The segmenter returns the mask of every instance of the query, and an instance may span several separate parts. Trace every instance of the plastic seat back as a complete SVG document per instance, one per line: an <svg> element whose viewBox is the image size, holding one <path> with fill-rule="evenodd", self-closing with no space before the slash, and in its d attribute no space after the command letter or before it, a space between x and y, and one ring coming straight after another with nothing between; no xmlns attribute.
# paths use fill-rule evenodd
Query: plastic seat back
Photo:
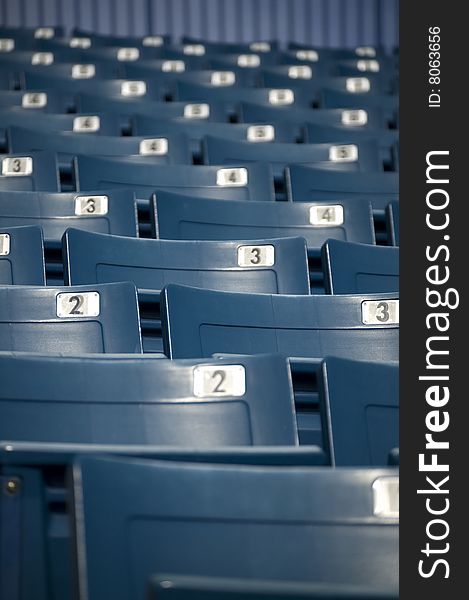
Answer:
<svg viewBox="0 0 469 600"><path fill-rule="evenodd" d="M122 157L100 158L77 156L74 162L75 178L79 190L125 188L131 189L147 197L157 189L169 189L189 194L194 197L205 196L222 199L257 200L267 201L274 200L273 176L269 167L266 163L259 163L242 166L223 166L157 165L145 157L126 158Z"/></svg>
<svg viewBox="0 0 469 600"><path fill-rule="evenodd" d="M55 153L43 151L28 151L18 153L0 154L0 191L60 191L59 170Z"/></svg>
<svg viewBox="0 0 469 600"><path fill-rule="evenodd" d="M10 286L0 287L0 350L30 352L78 354L95 353L142 353L138 307L135 286L129 282L103 285L53 288L48 287Z"/></svg>
<svg viewBox="0 0 469 600"><path fill-rule="evenodd" d="M153 357L109 356L72 357L0 354L0 371L2 375L2 387L0 391L0 440L50 443L152 446L171 446L195 448L242 446L294 446L298 444L296 421L289 368L285 359L279 356L242 357L206 360L172 361ZM122 318L115 326L123 327Z"/></svg>
<svg viewBox="0 0 469 600"><path fill-rule="evenodd" d="M232 466L170 464L154 461L96 458L81 458L74 466L75 525L78 545L80 588L89 600L96 600L109 595L116 600L143 598L150 577L158 573L220 576L248 580L252 578L317 584L367 587L396 595L398 590L398 477L396 469L287 469ZM379 512L379 501L388 507L384 513Z"/></svg>
<svg viewBox="0 0 469 600"><path fill-rule="evenodd" d="M322 262L327 293L339 294L380 293L395 292L399 290L399 252L398 248L355 243L338 240L327 240L322 249Z"/></svg>
<svg viewBox="0 0 469 600"><path fill-rule="evenodd" d="M287 183L287 191L289 199L295 202L301 202L326 199L337 200L346 197L365 197L370 199L374 209L383 210L391 200L398 199L399 189L399 176L395 173L378 173L334 172L303 165L290 165L287 169L286 179Z"/></svg>
<svg viewBox="0 0 469 600"><path fill-rule="evenodd" d="M162 191L155 194L155 218L157 222L158 237L163 239L214 240L249 239L266 239L301 235L306 240L309 251L317 253L324 242L330 238L353 241L369 244L375 243L371 205L367 199L347 199L331 203L327 202L298 203L278 202L273 203L228 201L218 202L214 200L203 198L194 199L190 197Z"/></svg>
<svg viewBox="0 0 469 600"><path fill-rule="evenodd" d="M0 226L0 285L45 285L45 273L44 250L42 231L40 227L32 226L4 228Z"/></svg>
<svg viewBox="0 0 469 600"><path fill-rule="evenodd" d="M90 233L69 228L64 237L65 282L69 285L76 285L123 281L133 281L139 290L159 293L167 283L176 283L229 291L239 291L265 293L309 294L309 284L306 246L303 238L291 238L242 242L182 241L135 239Z"/></svg>
<svg viewBox="0 0 469 600"><path fill-rule="evenodd" d="M325 446L333 466L385 466L389 464L389 455L392 450L399 447L399 370L398 363L378 363L351 361L329 357L323 361L320 373L319 392L323 434L325 438Z"/></svg>
<svg viewBox="0 0 469 600"><path fill-rule="evenodd" d="M26 225L38 225L42 227L45 241L49 244L60 245L63 233L69 226L95 232L136 237L138 232L137 209L137 204L134 193L124 190L116 190L106 191L100 190L96 192L47 193L43 192L0 192L0 227L6 227Z"/></svg>
<svg viewBox="0 0 469 600"><path fill-rule="evenodd" d="M305 296L231 293L206 290L176 285L169 285L162 291L162 309L163 337L165 353L172 358L207 356L217 353L237 353L252 354L270 352L279 352L290 357L321 358L328 355L359 360L393 361L398 359L399 315L399 302L397 294L371 294L335 296L329 295Z"/></svg>

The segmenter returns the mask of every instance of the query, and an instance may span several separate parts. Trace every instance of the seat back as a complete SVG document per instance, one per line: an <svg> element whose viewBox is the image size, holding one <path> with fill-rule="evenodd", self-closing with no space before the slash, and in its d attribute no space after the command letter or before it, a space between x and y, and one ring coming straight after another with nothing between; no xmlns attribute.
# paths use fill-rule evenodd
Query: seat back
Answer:
<svg viewBox="0 0 469 600"><path fill-rule="evenodd" d="M190 197L163 191L156 193L154 203L155 218L157 222L158 237L165 239L208 240L263 239L296 236L301 235L307 242L308 251L318 253L321 246L329 238L334 238L371 244L375 243L371 206L369 200L359 199L348 199L332 202L291 203L285 202L266 203L258 202L218 201L199 197L196 201Z"/></svg>
<svg viewBox="0 0 469 600"><path fill-rule="evenodd" d="M2 377L0 396L0 440L52 443L152 446L172 446L198 448L241 446L289 446L298 444L296 421L289 369L285 358L278 356L242 357L206 360L175 361L149 356L136 358L129 356L75 357L0 354L0 370Z"/></svg>
<svg viewBox="0 0 469 600"><path fill-rule="evenodd" d="M329 357L323 361L320 372L319 394L324 444L333 466L384 466L388 464L390 452L399 446L399 370L398 363L379 363L352 361Z"/></svg>
<svg viewBox="0 0 469 600"><path fill-rule="evenodd" d="M326 292L333 294L349 294L397 292L399 288L399 249L383 246L374 246L367 244L360 244L338 240L328 240L324 245L321 252Z"/></svg>
<svg viewBox="0 0 469 600"><path fill-rule="evenodd" d="M59 173L56 155L52 152L47 152L27 151L27 152L7 154L0 154L0 191L16 190L19 191L60 191L60 186Z"/></svg>
<svg viewBox="0 0 469 600"><path fill-rule="evenodd" d="M109 596L116 600L143 597L150 578L158 573L165 573L250 579L271 579L281 582L313 582L324 585L365 586L396 595L398 588L398 546L397 471L389 469L288 469L209 465L167 464L156 461L81 458L74 466L75 527L77 536L79 585L82 594L91 600ZM390 508L380 513L379 502L383 501Z"/></svg>
<svg viewBox="0 0 469 600"><path fill-rule="evenodd" d="M64 235L64 258L65 282L69 285L75 285L121 281L132 281L139 290L159 292L167 283L176 283L229 291L243 291L247 292L309 294L308 268L305 241L301 238L291 238L241 242L183 241L136 239L98 234L70 229Z"/></svg>
<svg viewBox="0 0 469 600"><path fill-rule="evenodd" d="M329 295L305 296L231 293L206 290L176 285L169 285L162 291L162 316L165 353L173 358L210 356L215 353L237 353L252 354L270 352L279 352L291 357L321 358L329 355L359 360L376 360L387 361L398 360L399 302L396 294L333 296Z"/></svg>
<svg viewBox="0 0 469 600"><path fill-rule="evenodd" d="M40 227L34 226L4 228L0 226L0 285L45 285L45 273L44 250L42 231Z"/></svg>
<svg viewBox="0 0 469 600"><path fill-rule="evenodd" d="M399 177L397 173L380 173L334 172L324 169L318 169L310 166L300 165L290 165L287 169L286 179L288 196L290 200L304 202L315 200L336 200L346 197L368 197L374 209L383 210L391 200L398 200L399 188Z"/></svg>
<svg viewBox="0 0 469 600"><path fill-rule="evenodd" d="M257 145L244 141L233 141L206 135L203 142L204 159L206 164L235 164L239 162L251 162L261 160L271 164L275 177L282 177L284 170L288 163L330 163L330 168L339 170L345 168L365 172L374 172L382 170L378 154L378 148L375 142L371 140L348 144L345 136L342 144L329 143L315 144L294 144L280 143Z"/></svg>
<svg viewBox="0 0 469 600"><path fill-rule="evenodd" d="M98 191L62 193L30 192L0 192L0 227L7 227L25 225L38 225L42 227L45 241L49 244L59 245L64 232L69 226L95 232L136 237L138 229L137 214L137 205L134 193L125 190Z"/></svg>
<svg viewBox="0 0 469 600"><path fill-rule="evenodd" d="M10 150L14 152L22 152L32 150L47 150L59 153L63 157L71 159L74 155L81 154L88 156L93 155L121 156L132 155L140 155L148 157L155 164L192 164L187 140L184 134L171 134L152 138L148 136L131 137L109 136L68 132L50 132L46 137L43 132L14 126L9 128L7 134ZM86 117L83 122L86 123Z"/></svg>
<svg viewBox="0 0 469 600"><path fill-rule="evenodd" d="M135 287L131 282L90 286L68 287L48 287L6 286L0 287L0 351L12 351L73 354L90 353L142 353L138 307Z"/></svg>
<svg viewBox="0 0 469 600"><path fill-rule="evenodd" d="M158 189L170 189L186 193L195 197L202 196L225 199L252 200L274 200L274 193L272 173L268 165L264 163L259 163L242 166L225 166L157 165L145 157L124 157L102 158L79 156L74 160L75 180L79 190L126 187L146 196Z"/></svg>

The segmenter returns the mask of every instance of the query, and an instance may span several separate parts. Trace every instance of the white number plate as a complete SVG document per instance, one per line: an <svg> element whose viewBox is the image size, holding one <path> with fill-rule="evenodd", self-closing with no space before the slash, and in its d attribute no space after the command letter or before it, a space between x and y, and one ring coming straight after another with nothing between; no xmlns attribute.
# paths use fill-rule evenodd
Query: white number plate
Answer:
<svg viewBox="0 0 469 600"><path fill-rule="evenodd" d="M368 115L366 111L361 109L355 110L346 110L342 111L341 116L341 121L343 125L348 126L363 126L367 124L368 120Z"/></svg>
<svg viewBox="0 0 469 600"><path fill-rule="evenodd" d="M75 48L87 49L87 48L91 47L91 39L86 37L74 37L70 39L70 47Z"/></svg>
<svg viewBox="0 0 469 600"><path fill-rule="evenodd" d="M357 68L359 71L366 72L379 72L380 70L380 66L378 61L374 60L358 60L357 63Z"/></svg>
<svg viewBox="0 0 469 600"><path fill-rule="evenodd" d="M376 56L376 50L372 47L366 46L362 46L364 47L357 47L355 51L355 52L357 56L366 57L370 57L372 58Z"/></svg>
<svg viewBox="0 0 469 600"><path fill-rule="evenodd" d="M346 91L353 93L364 93L369 91L371 87L370 80L364 77L356 77L352 78L346 78Z"/></svg>
<svg viewBox="0 0 469 600"><path fill-rule="evenodd" d="M95 64L76 64L72 66L72 79L90 79L94 77L96 72Z"/></svg>
<svg viewBox="0 0 469 600"><path fill-rule="evenodd" d="M10 251L10 238L9 234L0 234L0 256L4 256L9 255Z"/></svg>
<svg viewBox="0 0 469 600"><path fill-rule="evenodd" d="M226 168L224 169L218 169L216 176L216 184L219 186L246 186L248 182L248 172L246 168Z"/></svg>
<svg viewBox="0 0 469 600"><path fill-rule="evenodd" d="M31 64L34 65L47 65L45 66L52 64L54 61L54 56L52 53L48 52L37 52L32 55Z"/></svg>
<svg viewBox="0 0 469 600"><path fill-rule="evenodd" d="M94 132L99 131L100 127L100 118L97 116L79 116L74 118L73 123L73 132Z"/></svg>
<svg viewBox="0 0 469 600"><path fill-rule="evenodd" d="M248 68L252 68L260 66L260 57L256 54L243 54L238 56L237 63L239 67Z"/></svg>
<svg viewBox="0 0 469 600"><path fill-rule="evenodd" d="M32 157L9 157L3 159L2 164L2 175L7 176L24 176L31 175L33 171L33 161Z"/></svg>
<svg viewBox="0 0 469 600"><path fill-rule="evenodd" d="M100 216L108 214L108 197L104 195L102 196L77 196L75 199L75 215L80 216Z"/></svg>
<svg viewBox="0 0 469 600"><path fill-rule="evenodd" d="M376 301L363 301L361 306L362 312L362 321L364 325L399 324L399 300L378 300Z"/></svg>
<svg viewBox="0 0 469 600"><path fill-rule="evenodd" d="M34 37L37 39L49 39L54 37L54 29L50 27L40 27L42 28L37 28L35 31Z"/></svg>
<svg viewBox="0 0 469 600"><path fill-rule="evenodd" d="M76 293L61 293L56 296L56 313L59 318L70 317L75 317L80 318L86 317L99 316L100 312L100 298L98 292L81 292Z"/></svg>
<svg viewBox="0 0 469 600"><path fill-rule="evenodd" d="M273 245L265 245L261 246L242 246L238 247L238 266L243 267L258 267L273 266L275 263L275 249Z"/></svg>
<svg viewBox="0 0 469 600"><path fill-rule="evenodd" d="M358 160L358 147L352 143L347 145L340 145L331 147L329 153L329 160L336 162L354 162Z"/></svg>
<svg viewBox="0 0 469 600"><path fill-rule="evenodd" d="M185 65L184 61L180 60L168 60L163 62L161 66L161 70L164 72L184 72L185 70Z"/></svg>
<svg viewBox="0 0 469 600"><path fill-rule="evenodd" d="M163 45L164 41L162 36L147 36L143 38L142 43L143 46L159 47L159 46Z"/></svg>
<svg viewBox="0 0 469 600"><path fill-rule="evenodd" d="M297 65L295 66L291 66L288 70L288 74L289 78L296 79L312 79L312 70L310 66L306 65Z"/></svg>
<svg viewBox="0 0 469 600"><path fill-rule="evenodd" d="M300 60L306 60L312 62L316 62L319 60L319 56L317 51L313 50L298 50L296 53L296 58Z"/></svg>
<svg viewBox="0 0 469 600"><path fill-rule="evenodd" d="M230 71L216 71L211 74L211 85L216 86L229 86L234 84L236 79L234 72Z"/></svg>
<svg viewBox="0 0 469 600"><path fill-rule="evenodd" d="M228 365L208 366L196 366L193 372L193 388L194 396L199 398L216 397L243 397L246 391L245 370L242 365Z"/></svg>
<svg viewBox="0 0 469 600"><path fill-rule="evenodd" d="M0 41L0 52L10 52L14 50L15 44L14 39L8 38L1 38Z"/></svg>
<svg viewBox="0 0 469 600"><path fill-rule="evenodd" d="M145 81L124 81L121 85L121 95L128 97L140 97L145 95L147 90Z"/></svg>
<svg viewBox="0 0 469 600"><path fill-rule="evenodd" d="M270 52L271 48L271 47L270 43L266 42L254 42L250 44L249 49L254 52L260 52L264 53L266 52Z"/></svg>
<svg viewBox="0 0 469 600"><path fill-rule="evenodd" d="M184 107L184 112L183 114L185 118L198 119L205 119L209 117L210 113L210 109L209 105L205 103L199 104L186 104Z"/></svg>
<svg viewBox="0 0 469 600"><path fill-rule="evenodd" d="M342 205L319 205L317 206L312 206L309 212L310 222L312 225L324 227L325 226L341 226L344 222L344 213Z"/></svg>
<svg viewBox="0 0 469 600"><path fill-rule="evenodd" d="M399 477L380 477L374 481L372 486L373 496L373 512L375 516L387 518L399 518Z"/></svg>
<svg viewBox="0 0 469 600"><path fill-rule="evenodd" d="M275 128L271 125L253 125L248 127L247 132L247 140L251 142L264 142L273 141L275 137Z"/></svg>
<svg viewBox="0 0 469 600"><path fill-rule="evenodd" d="M163 155L167 155L168 151L168 138L155 138L153 139L146 139L141 141L139 147L139 154L144 155L157 155L161 156Z"/></svg>
<svg viewBox="0 0 469 600"><path fill-rule="evenodd" d="M41 108L47 106L47 94L44 92L28 92L23 95L22 100L22 108Z"/></svg>
<svg viewBox="0 0 469 600"><path fill-rule="evenodd" d="M205 54L205 47L201 44L188 44L183 46L183 54L188 55L201 56Z"/></svg>
<svg viewBox="0 0 469 600"><path fill-rule="evenodd" d="M294 92L290 89L270 89L268 97L269 103L273 105L288 105L293 104L294 100Z"/></svg>
<svg viewBox="0 0 469 600"><path fill-rule="evenodd" d="M130 47L123 48L119 48L117 52L117 60L122 62L127 61L134 61L138 60L140 56L140 52L138 48Z"/></svg>

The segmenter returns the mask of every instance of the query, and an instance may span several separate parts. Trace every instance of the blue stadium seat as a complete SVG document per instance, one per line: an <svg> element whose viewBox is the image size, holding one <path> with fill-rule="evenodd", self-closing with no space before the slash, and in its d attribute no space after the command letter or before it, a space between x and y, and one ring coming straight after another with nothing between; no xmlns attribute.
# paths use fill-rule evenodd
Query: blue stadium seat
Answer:
<svg viewBox="0 0 469 600"><path fill-rule="evenodd" d="M6 69L2 66L0 69L0 89L3 94L3 90L14 90L17 84L15 74L10 70Z"/></svg>
<svg viewBox="0 0 469 600"><path fill-rule="evenodd" d="M5 191L60 191L59 169L55 153L43 151L28 151L22 153L4 154L0 154L0 192ZM0 212L0 219L4 216L3 209Z"/></svg>
<svg viewBox="0 0 469 600"><path fill-rule="evenodd" d="M287 192L289 199L295 202L310 202L316 200L327 200L334 201L346 198L368 198L375 210L384 210L387 204L393 200L398 200L399 190L399 177L397 173L376 173L338 172L302 165L290 165L287 169L286 179L287 185Z"/></svg>
<svg viewBox="0 0 469 600"><path fill-rule="evenodd" d="M48 66L53 67L60 63L75 62L80 62L83 56L82 51L70 48L63 48L57 53L50 51L44 51L41 48L31 48L0 54L0 65L5 65L12 66L21 73L26 69L33 68L37 66Z"/></svg>
<svg viewBox="0 0 469 600"><path fill-rule="evenodd" d="M0 109L15 107L20 107L26 110L36 113L50 112L57 113L66 112L69 107L69 103L63 90L56 90L52 93L44 90L34 90L24 91L9 91L0 93Z"/></svg>
<svg viewBox="0 0 469 600"><path fill-rule="evenodd" d="M162 119L183 117L189 120L197 120L227 122L227 116L222 104L214 102L159 102L139 99L141 96L125 96L110 98L95 94L82 92L75 96L75 102L79 112L96 112L110 111L123 115L129 115L140 114Z"/></svg>
<svg viewBox="0 0 469 600"><path fill-rule="evenodd" d="M227 87L236 86L249 87L250 78L245 70L239 68L236 72L233 70L222 70L205 69L201 70L187 70L183 73L178 74L177 79L184 82L200 85L208 85L216 87ZM132 70L133 66L129 66L129 70ZM134 66L138 69L138 64Z"/></svg>
<svg viewBox="0 0 469 600"><path fill-rule="evenodd" d="M245 102L239 105L238 112L241 121L246 122L285 122L298 124L308 123L332 127L345 126L349 131L361 130L372 131L378 128L385 128L386 122L383 114L378 108L374 108L365 110L361 109L307 109L283 107L264 106Z"/></svg>
<svg viewBox="0 0 469 600"><path fill-rule="evenodd" d="M255 465L272 465L288 467L325 465L325 455L318 446L244 446L187 448L175 446L147 446L139 445L47 443L15 442L11 441L0 441L0 484L21 480L21 495L4 495L2 499L2 511L14 506L14 514L21 518L14 535L19 533L18 544L10 547L8 567L2 575L3 589L13 589L19 585L21 597L36 600L64 599L73 596L71 571L73 563L72 538L72 526L68 516L71 499L65 484L66 473L78 454L112 454L144 457L161 460L216 464ZM15 353L15 362L46 364L46 356ZM119 361L124 365L129 364L129 355L105 355L97 361L101 364L103 359ZM136 364L140 370L145 370L146 357L140 357ZM249 364L256 364L265 357L248 357ZM77 377L78 369L74 368L72 376ZM76 365L77 359L71 357L70 362ZM23 499L20 505L14 503L19 498ZM3 353L8 359L12 354ZM58 359L63 364L64 356ZM78 385L83 386L83 378ZM89 362L82 357L83 363Z"/></svg>
<svg viewBox="0 0 469 600"><path fill-rule="evenodd" d="M97 46L100 47L112 46L119 47L148 45L152 48L156 43L156 47L170 43L171 39L169 35L158 34L157 36L121 36L100 34L83 28L74 26L71 32L73 36L89 38L91 42L91 47ZM151 40L147 39L149 38L154 38Z"/></svg>
<svg viewBox="0 0 469 600"><path fill-rule="evenodd" d="M279 352L291 357L320 358L331 355L358 360L376 360L387 361L398 360L399 303L397 294L370 294L335 296L329 295L306 296L255 294L220 292L170 284L161 293L164 351L170 358L181 358L210 356L215 353L232 353L251 354L271 352Z"/></svg>
<svg viewBox="0 0 469 600"><path fill-rule="evenodd" d="M45 242L50 245L60 246L63 233L69 226L95 232L136 237L138 232L137 213L137 203L133 193L126 190L118 190L106 191L101 190L97 192L48 193L40 192L29 193L15 192L0 192L0 227L7 227L25 225L40 225L43 230Z"/></svg>
<svg viewBox="0 0 469 600"><path fill-rule="evenodd" d="M65 280L67 285L75 285L125 281L132 281L141 292L159 292L167 283L176 283L228 291L239 291L265 293L309 294L308 268L305 241L301 238L290 238L242 242L147 240L97 234L68 228L63 238Z"/></svg>
<svg viewBox="0 0 469 600"><path fill-rule="evenodd" d="M377 108L383 111L389 124L396 127L398 123L399 100L397 96L382 94L352 94L338 90L332 89L323 89L321 96L322 97L321 104L321 108L340 108L344 109L349 108L367 110Z"/></svg>
<svg viewBox="0 0 469 600"><path fill-rule="evenodd" d="M45 285L45 271L43 238L41 228L36 226L15 227L5 228L0 226L0 285Z"/></svg>
<svg viewBox="0 0 469 600"><path fill-rule="evenodd" d="M29 65L22 70L19 78L22 89L33 89L63 87L72 86L71 89L75 89L77 84L81 83L86 86L86 82L90 82L97 84L103 83L101 80L113 79L117 76L115 67L106 64L100 63L95 64L88 55L84 52L77 56L73 56L74 62L55 62L47 66L41 65ZM63 49L59 53L55 53L54 56L62 57Z"/></svg>
<svg viewBox="0 0 469 600"><path fill-rule="evenodd" d="M128 188L146 197L157 189L169 189L189 194L195 197L208 197L222 199L253 200L271 201L275 200L272 173L268 164L260 163L238 166L225 166L155 165L154 161L145 157L114 157L110 158L78 156L74 162L76 184L78 190L113 188Z"/></svg>
<svg viewBox="0 0 469 600"><path fill-rule="evenodd" d="M194 154L201 154L201 141L205 135L209 135L230 140L257 142L296 142L297 135L292 127L287 122L277 122L268 124L248 123L227 123L211 122L203 120L191 120L182 118L170 119L158 119L144 115L135 115L131 120L131 127L133 135L144 135L162 133L183 133L188 137L191 150Z"/></svg>
<svg viewBox="0 0 469 600"><path fill-rule="evenodd" d="M397 164L395 164L394 147L399 138L399 134L396 130L382 129L363 129L359 127L355 129L350 126L338 126L334 127L308 123L305 128L306 134L306 142L313 144L332 142L342 142L346 141L359 143L360 141L372 139L379 145L381 161L385 164L386 170L397 170Z"/></svg>
<svg viewBox="0 0 469 600"><path fill-rule="evenodd" d="M107 596L117 600L143 597L150 578L159 573L230 577L242 580L269 579L275 582L312 582L323 585L378 588L383 593L396 595L398 590L398 473L392 469L292 469L236 467L163 463L159 461L83 457L76 462L73 473L78 557L79 587L89 600L96 600Z"/></svg>
<svg viewBox="0 0 469 600"><path fill-rule="evenodd" d="M64 36L64 29L62 26L32 27L4 26L0 26L0 35L5 37L10 36L21 40L22 38L31 39L49 39Z"/></svg>
<svg viewBox="0 0 469 600"><path fill-rule="evenodd" d="M320 102L323 89L335 90L359 97L358 102L362 96L389 92L387 82L383 82L382 78L375 74L363 73L356 77L315 77L312 67L308 65L275 65L260 70L259 77L261 85L268 87L291 87L295 89L300 89L315 103Z"/></svg>
<svg viewBox="0 0 469 600"><path fill-rule="evenodd" d="M389 592L376 589L372 589L368 586L355 586L336 584L326 584L287 582L282 582L269 580L243 579L236 579L224 577L212 577L160 574L150 578L147 595L148 600L398 600L397 591Z"/></svg>
<svg viewBox="0 0 469 600"><path fill-rule="evenodd" d="M111 113L92 113L76 115L77 114L54 114L42 113L39 120L35 111L28 111L21 108L14 107L9 109L0 110L0 133L5 134L4 128L13 126L24 127L41 131L54 132L73 132L92 133L96 135L112 135L117 136L121 134L121 130L118 116ZM0 144L6 144L6 139L0 138Z"/></svg>
<svg viewBox="0 0 469 600"><path fill-rule="evenodd" d="M0 371L3 375L0 393L0 440L79 444L150 445L190 447L268 446L273 445L287 446L298 444L296 422L289 370L286 359L279 356L242 357L206 360L174 361L150 357L72 357L0 354Z"/></svg>
<svg viewBox="0 0 469 600"><path fill-rule="evenodd" d="M333 466L388 466L389 455L392 450L399 447L399 372L398 363L377 363L352 361L329 357L323 361L320 373L319 391L323 433L325 440L325 446Z"/></svg>
<svg viewBox="0 0 469 600"><path fill-rule="evenodd" d="M136 290L133 284L127 282L90 286L66 287L55 288L50 287L8 286L0 287L0 351L12 351L74 354L91 353L142 353L142 348Z"/></svg>
<svg viewBox="0 0 469 600"><path fill-rule="evenodd" d="M371 205L368 200L351 198L331 203L324 202L300 203L274 202L276 203L227 201L219 202L209 199L199 198L195 201L192 197L162 191L155 194L156 199L154 209L157 225L158 237L162 239L213 240L250 239L265 239L296 236L300 235L305 238L309 252L318 254L321 246L329 238L333 238L370 244L375 243Z"/></svg>
<svg viewBox="0 0 469 600"><path fill-rule="evenodd" d="M184 134L169 134L159 137L152 138L143 136L135 137L126 137L95 135L89 132L85 135L81 132L51 132L46 135L42 132L15 126L8 128L7 137L10 152L24 152L28 150L46 150L57 152L61 162L70 163L74 155L82 154L88 157L94 155L115 156L139 155L146 156L154 165L183 164L192 164L187 139ZM84 117L82 123L87 123L88 118Z"/></svg>
<svg viewBox="0 0 469 600"><path fill-rule="evenodd" d="M331 169L351 169L362 172L378 172L383 169L378 156L378 148L375 142L371 140L367 141L363 140L352 143L347 143L347 138L343 138L341 144L328 143L318 144L289 144L279 143L259 145L253 145L248 142L238 142L210 136L205 136L203 143L203 156L206 164L235 164L240 161L249 162L261 160L267 162L272 166L274 177L281 178L288 163L328 163Z"/></svg>
<svg viewBox="0 0 469 600"><path fill-rule="evenodd" d="M307 96L301 88L296 88L294 91L290 88L273 88L269 89L263 88L221 87L216 87L209 85L199 85L182 81L178 81L176 87L176 97L178 100L206 102L225 102L228 112L235 112L237 103L244 102L251 102L266 105L280 106L285 105L303 108L310 107L310 102Z"/></svg>
<svg viewBox="0 0 469 600"><path fill-rule="evenodd" d="M240 43L242 42L210 41L198 38L193 36L183 35L181 41L185 44L203 44L206 53L210 55L216 54L220 54L224 55L228 54L237 54L253 52L259 52L263 55L271 53L277 52L279 48L279 43L275 40L262 40Z"/></svg>
<svg viewBox="0 0 469 600"><path fill-rule="evenodd" d="M326 292L332 294L352 294L397 292L399 288L399 249L383 246L376 246L330 239L324 245L321 252Z"/></svg>
<svg viewBox="0 0 469 600"><path fill-rule="evenodd" d="M399 246L399 202L394 201L389 203L386 208L386 216L389 234L389 243L395 246Z"/></svg>
<svg viewBox="0 0 469 600"><path fill-rule="evenodd" d="M148 102L164 100L164 94L160 87L150 81L116 79L102 80L93 78L87 79L64 79L66 78L38 75L28 75L27 79L25 83L28 89L43 89L50 91L54 94L57 91L67 98L68 111L74 111L81 106L79 99L75 97L81 93L88 93L100 97L104 103L107 99L115 100L143 98ZM98 110L105 110L103 106Z"/></svg>

